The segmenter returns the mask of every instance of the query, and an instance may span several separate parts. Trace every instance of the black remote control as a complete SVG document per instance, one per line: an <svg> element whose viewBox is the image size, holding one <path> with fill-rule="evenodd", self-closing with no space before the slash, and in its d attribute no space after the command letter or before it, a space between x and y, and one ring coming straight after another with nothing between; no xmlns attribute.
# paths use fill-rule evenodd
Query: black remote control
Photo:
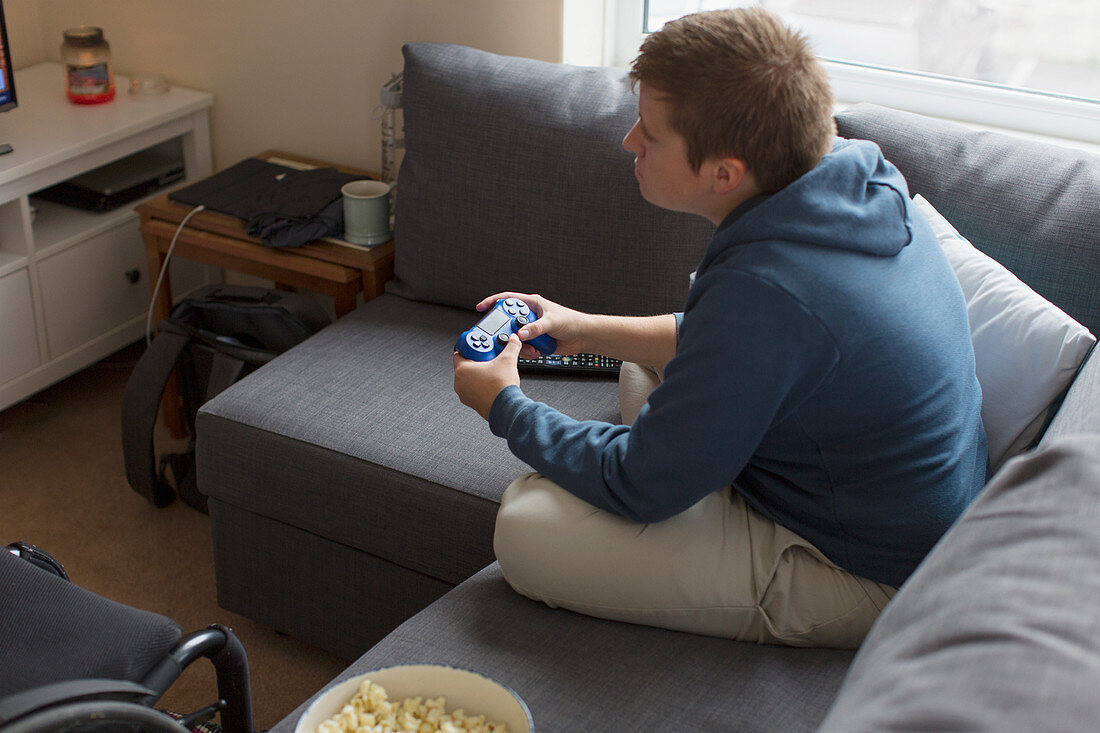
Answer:
<svg viewBox="0 0 1100 733"><path fill-rule="evenodd" d="M554 374L578 376L589 376L618 377L622 361L606 356L584 353L564 356L560 355L541 356L533 359L521 358L517 361L519 370L531 374Z"/></svg>

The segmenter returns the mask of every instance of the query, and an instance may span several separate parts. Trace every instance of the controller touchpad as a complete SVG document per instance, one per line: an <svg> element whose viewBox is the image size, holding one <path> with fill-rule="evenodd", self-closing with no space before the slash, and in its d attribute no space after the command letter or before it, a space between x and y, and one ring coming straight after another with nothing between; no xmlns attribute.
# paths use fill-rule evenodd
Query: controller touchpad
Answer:
<svg viewBox="0 0 1100 733"><path fill-rule="evenodd" d="M497 333L503 327L511 323L511 319L505 311L498 309L494 309L479 322L478 327L483 330L491 336Z"/></svg>

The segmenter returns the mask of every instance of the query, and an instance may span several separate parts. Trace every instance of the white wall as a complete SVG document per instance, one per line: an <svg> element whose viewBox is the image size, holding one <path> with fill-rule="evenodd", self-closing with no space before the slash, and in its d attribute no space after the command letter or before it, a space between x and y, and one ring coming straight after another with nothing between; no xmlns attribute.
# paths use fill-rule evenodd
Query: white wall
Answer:
<svg viewBox="0 0 1100 733"><path fill-rule="evenodd" d="M3 3L5 18L12 55L13 68L19 69L45 60L45 51L42 42L41 26L39 12L39 0L5 0Z"/></svg>
<svg viewBox="0 0 1100 733"><path fill-rule="evenodd" d="M379 102L379 88L402 67L401 44L412 40L460 43L498 53L557 62L562 56L562 0L8 0L4 3L15 68L58 58L63 29L82 24L102 26L110 44L115 71L126 75L142 70L163 74L171 83L213 92L212 135L215 167L223 167L252 154L272 148L380 171L380 126L370 115Z"/></svg>

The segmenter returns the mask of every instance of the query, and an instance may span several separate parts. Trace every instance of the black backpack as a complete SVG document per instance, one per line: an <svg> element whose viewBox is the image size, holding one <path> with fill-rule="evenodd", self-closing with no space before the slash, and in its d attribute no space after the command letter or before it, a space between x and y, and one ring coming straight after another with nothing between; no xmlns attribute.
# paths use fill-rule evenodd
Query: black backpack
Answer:
<svg viewBox="0 0 1100 733"><path fill-rule="evenodd" d="M199 289L175 306L168 317L157 325L157 334L136 365L125 388L122 405L122 441L127 479L133 489L160 508L172 502L177 492L187 504L206 512L206 497L197 490L195 479L195 418L200 407L229 386L332 322L322 307L309 295L257 287L217 285ZM178 367L183 415L190 433L189 443L183 453L167 453L155 459L154 430L160 400L171 372ZM169 481L169 471L176 487Z"/></svg>

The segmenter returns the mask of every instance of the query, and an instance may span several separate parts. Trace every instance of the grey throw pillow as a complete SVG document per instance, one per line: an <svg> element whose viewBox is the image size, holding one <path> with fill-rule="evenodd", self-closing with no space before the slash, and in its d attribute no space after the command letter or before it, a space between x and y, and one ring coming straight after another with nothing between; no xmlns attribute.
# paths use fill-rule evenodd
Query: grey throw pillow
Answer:
<svg viewBox="0 0 1100 733"><path fill-rule="evenodd" d="M390 292L416 300L470 308L482 298L502 289L536 293L585 311L641 315L680 310L687 292L689 275L701 257L714 229L704 218L666 212L642 200L633 173L633 156L621 148L621 141L637 118L636 99L623 70L577 67L502 56L456 45L417 43L406 45L403 94L406 152L399 174L396 210L396 261Z"/></svg>

